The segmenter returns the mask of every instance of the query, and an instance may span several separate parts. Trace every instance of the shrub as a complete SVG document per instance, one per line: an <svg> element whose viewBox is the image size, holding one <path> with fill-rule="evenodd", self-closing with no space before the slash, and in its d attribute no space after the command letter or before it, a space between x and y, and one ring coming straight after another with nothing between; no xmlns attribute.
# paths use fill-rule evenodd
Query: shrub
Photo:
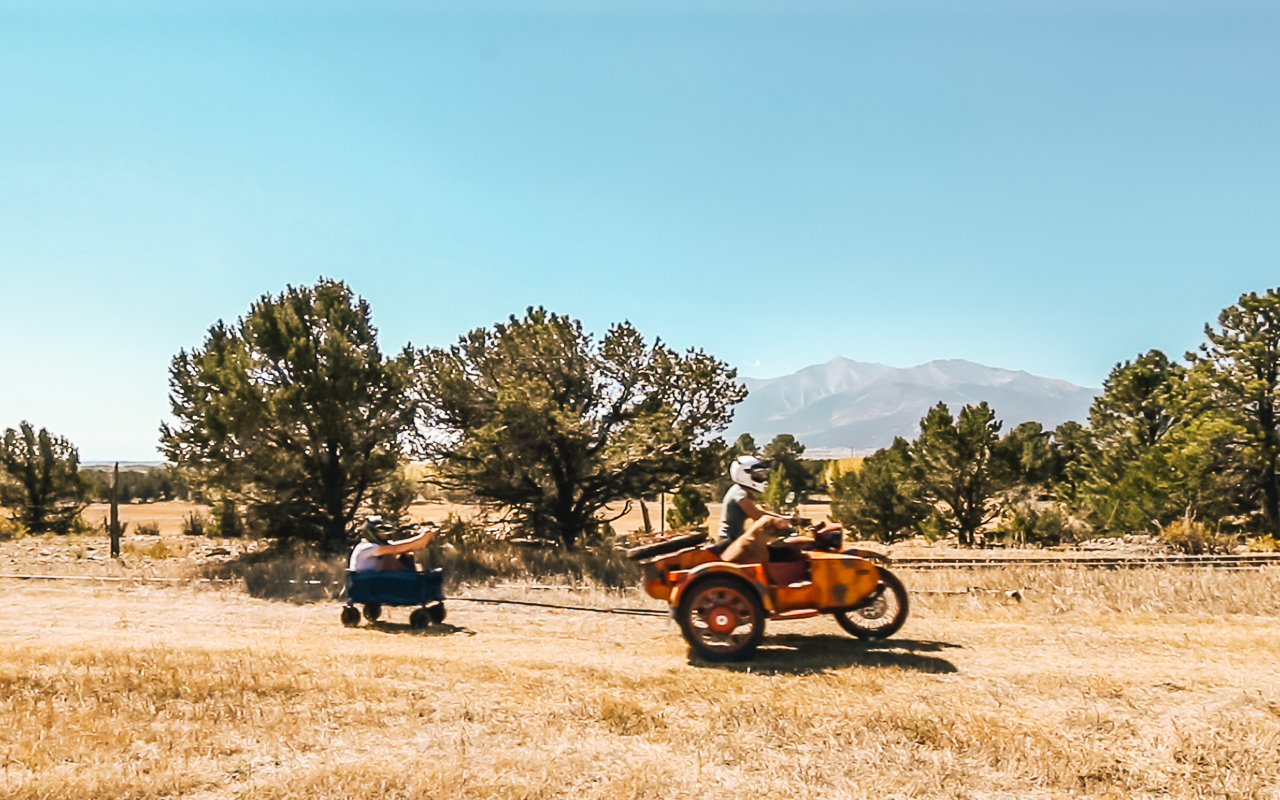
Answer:
<svg viewBox="0 0 1280 800"><path fill-rule="evenodd" d="M30 532L23 523L17 520L0 516L0 539L11 539L23 537Z"/></svg>
<svg viewBox="0 0 1280 800"><path fill-rule="evenodd" d="M165 540L160 539L153 542L142 544L135 541L122 543L122 552L159 560L187 555L185 547Z"/></svg>
<svg viewBox="0 0 1280 800"><path fill-rule="evenodd" d="M709 518L709 510L702 495L695 487L684 487L672 496L672 507L666 511L667 525L673 529L680 529L700 525Z"/></svg>
<svg viewBox="0 0 1280 800"><path fill-rule="evenodd" d="M1008 541L1020 544L1051 546L1078 540L1083 532L1078 522L1071 518L1061 505L1032 502L1024 502L1008 506L1003 512L996 529Z"/></svg>
<svg viewBox="0 0 1280 800"><path fill-rule="evenodd" d="M160 525L152 520L151 522L143 522L137 523L135 530L136 534L142 536L160 536ZM121 523L120 530L121 535L123 535L128 523Z"/></svg>
<svg viewBox="0 0 1280 800"><path fill-rule="evenodd" d="M1191 555L1197 555L1227 552L1238 543L1238 537L1221 533L1211 529L1203 523L1191 517L1184 517L1175 520L1162 528L1159 535L1160 540L1176 550Z"/></svg>
<svg viewBox="0 0 1280 800"><path fill-rule="evenodd" d="M191 511L183 519L181 525L181 531L184 535L191 536L205 536L209 531L209 518L205 513L197 511Z"/></svg>
<svg viewBox="0 0 1280 800"><path fill-rule="evenodd" d="M1280 542L1274 535L1268 534L1268 535L1256 537L1252 539L1248 540L1249 549L1258 552L1275 552L1280 550Z"/></svg>

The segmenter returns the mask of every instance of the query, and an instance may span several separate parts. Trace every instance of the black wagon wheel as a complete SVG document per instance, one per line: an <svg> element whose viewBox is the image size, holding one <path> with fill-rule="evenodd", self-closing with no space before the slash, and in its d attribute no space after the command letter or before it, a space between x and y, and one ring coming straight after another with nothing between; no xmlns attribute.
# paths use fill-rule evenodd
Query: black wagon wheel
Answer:
<svg viewBox="0 0 1280 800"><path fill-rule="evenodd" d="M346 627L354 627L358 626L360 618L360 611L354 606L347 605L342 607L341 618L342 624Z"/></svg>
<svg viewBox="0 0 1280 800"><path fill-rule="evenodd" d="M832 613L838 624L848 633L861 639L885 639L900 630L908 617L909 603L907 591L899 578L887 569L880 567L880 581L868 602L858 608Z"/></svg>
<svg viewBox="0 0 1280 800"><path fill-rule="evenodd" d="M424 608L428 617L433 624L440 624L444 622L446 615L446 610L443 602L438 602Z"/></svg>
<svg viewBox="0 0 1280 800"><path fill-rule="evenodd" d="M678 608L677 617L684 637L696 654L707 661L723 662L747 659L756 649L763 639L766 618L762 602L756 590L743 579L731 576L714 576L699 581L685 591Z"/></svg>
<svg viewBox="0 0 1280 800"><path fill-rule="evenodd" d="M382 608L381 604L375 603L368 603L364 605L363 612L364 617L370 622L376 622L379 618L381 616Z"/></svg>
<svg viewBox="0 0 1280 800"><path fill-rule="evenodd" d="M415 630L421 630L427 628L431 621L427 607L420 607L411 612L409 619L410 627Z"/></svg>
<svg viewBox="0 0 1280 800"><path fill-rule="evenodd" d="M687 548L701 544L707 540L708 534L704 532L698 532L628 549L625 554L629 560L641 560Z"/></svg>

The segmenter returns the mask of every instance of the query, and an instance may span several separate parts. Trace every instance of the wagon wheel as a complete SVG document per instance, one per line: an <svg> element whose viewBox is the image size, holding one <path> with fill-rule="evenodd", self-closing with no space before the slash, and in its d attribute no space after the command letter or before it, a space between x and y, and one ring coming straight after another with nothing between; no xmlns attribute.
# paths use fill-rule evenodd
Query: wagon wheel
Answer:
<svg viewBox="0 0 1280 800"><path fill-rule="evenodd" d="M340 618L342 623L345 627L355 627L359 624L360 612L355 606L345 605L342 609Z"/></svg>
<svg viewBox="0 0 1280 800"><path fill-rule="evenodd" d="M677 537L654 543L631 548L625 551L628 560L640 560L672 552L701 544L707 540L708 534L704 532L700 532Z"/></svg>
<svg viewBox="0 0 1280 800"><path fill-rule="evenodd" d="M366 619L370 622L376 622L379 618L381 616L382 608L381 604L375 603L368 603L364 605L363 614Z"/></svg>
<svg viewBox="0 0 1280 800"><path fill-rule="evenodd" d="M764 609L758 594L752 586L742 579L729 576L715 576L703 580L686 590L679 605L677 616L683 635L697 655L708 661L735 661L747 658L753 653L763 639L765 623Z"/></svg>
<svg viewBox="0 0 1280 800"><path fill-rule="evenodd" d="M427 628L431 621L427 608L421 607L411 612L409 619L410 627L415 630L421 630Z"/></svg>
<svg viewBox="0 0 1280 800"><path fill-rule="evenodd" d="M425 610L428 617L433 624L442 624L446 616L446 610L443 602L439 602L426 607Z"/></svg>
<svg viewBox="0 0 1280 800"><path fill-rule="evenodd" d="M869 602L855 609L832 613L838 624L848 633L861 639L883 639L893 635L902 627L908 617L909 603L907 591L901 581L887 569L880 568L880 581Z"/></svg>

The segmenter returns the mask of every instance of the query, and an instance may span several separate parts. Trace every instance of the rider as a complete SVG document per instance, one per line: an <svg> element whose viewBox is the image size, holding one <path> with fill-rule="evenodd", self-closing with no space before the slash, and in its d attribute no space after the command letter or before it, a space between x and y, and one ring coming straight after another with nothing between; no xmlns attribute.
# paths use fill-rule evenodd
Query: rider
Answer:
<svg viewBox="0 0 1280 800"><path fill-rule="evenodd" d="M725 548L721 556L724 560L740 563L763 563L768 561L767 545L769 541L791 529L791 520L763 510L754 499L767 487L771 465L769 461L750 455L743 455L734 460L729 471L734 484L726 493L723 499L718 544ZM753 520L749 528L746 524L748 519Z"/></svg>
<svg viewBox="0 0 1280 800"><path fill-rule="evenodd" d="M718 541L721 545L731 543L745 532L747 519L757 521L767 514L756 502L755 498L767 487L771 465L769 461L750 455L743 455L736 458L730 466L729 473L733 483L723 497Z"/></svg>
<svg viewBox="0 0 1280 800"><path fill-rule="evenodd" d="M427 529L408 539L393 541L386 537L395 531L395 527L384 521L380 516L370 515L365 520L361 528L362 541L357 544L351 554L348 568L353 571L390 571L415 569L412 552L425 547L436 535L435 529Z"/></svg>

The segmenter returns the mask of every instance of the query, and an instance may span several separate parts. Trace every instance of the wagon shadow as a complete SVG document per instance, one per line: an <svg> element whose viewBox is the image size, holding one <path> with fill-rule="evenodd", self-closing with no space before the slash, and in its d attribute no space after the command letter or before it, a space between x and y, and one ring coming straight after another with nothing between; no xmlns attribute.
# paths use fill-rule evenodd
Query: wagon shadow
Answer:
<svg viewBox="0 0 1280 800"><path fill-rule="evenodd" d="M476 635L476 631L461 626L457 626L446 623L433 624L423 628L416 628L406 623L399 623L378 621L361 625L361 629L387 634L398 635L410 635L420 637L429 637L459 634L472 636Z"/></svg>
<svg viewBox="0 0 1280 800"><path fill-rule="evenodd" d="M885 668L893 667L927 673L948 674L957 672L958 668L946 658L935 654L951 649L959 649L961 645L939 641L900 639L864 641L841 636L785 634L767 637L749 661L734 663L715 663L702 660L691 654L690 665L717 668L730 671L778 675L797 675L856 666Z"/></svg>

